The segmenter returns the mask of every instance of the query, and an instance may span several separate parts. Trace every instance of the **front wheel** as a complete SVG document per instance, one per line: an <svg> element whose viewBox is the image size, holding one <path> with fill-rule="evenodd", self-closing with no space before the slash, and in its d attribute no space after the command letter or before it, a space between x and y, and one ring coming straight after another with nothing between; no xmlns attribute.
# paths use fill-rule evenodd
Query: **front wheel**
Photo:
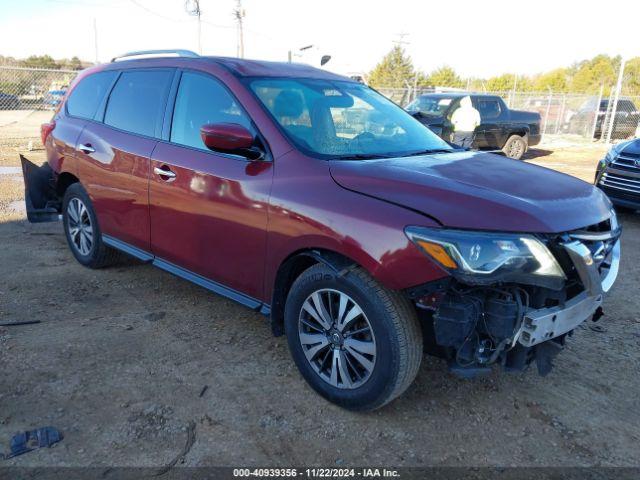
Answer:
<svg viewBox="0 0 640 480"><path fill-rule="evenodd" d="M418 371L423 351L421 330L414 307L407 299L397 292L386 289L359 267L344 275L339 275L325 265L317 264L304 271L293 284L288 296L285 309L285 329L293 358L302 375L315 391L330 401L350 410L371 410L381 407L403 393L413 381Z"/></svg>
<svg viewBox="0 0 640 480"><path fill-rule="evenodd" d="M518 135L513 135L509 137L502 150L504 154L508 157L513 159L520 160L526 152L528 147L527 141L525 138Z"/></svg>

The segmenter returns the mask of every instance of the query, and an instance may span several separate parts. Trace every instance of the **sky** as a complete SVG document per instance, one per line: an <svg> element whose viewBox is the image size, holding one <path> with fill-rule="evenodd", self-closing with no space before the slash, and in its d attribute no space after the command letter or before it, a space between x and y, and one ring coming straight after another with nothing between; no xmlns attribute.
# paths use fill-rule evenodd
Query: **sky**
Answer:
<svg viewBox="0 0 640 480"><path fill-rule="evenodd" d="M243 0L245 57L286 61L289 49L294 52L294 60L315 64L324 53L333 56L326 68L344 75L369 71L396 42L401 42L417 68L427 72L443 65L451 66L464 76L487 77L504 73L533 74L568 65L601 53L640 57L640 0L531 0L519 2L515 0L459 0L455 1L405 0ZM97 59L103 62L118 54L133 50L172 48L198 49L197 19L186 12L184 0L0 0L0 55L19 57L48 54L56 58L78 57L92 62L96 56L94 18L97 32ZM202 27L202 54L235 56L237 52L237 31L232 13L238 0L200 0ZM315 46L301 54L298 49L309 45Z"/></svg>

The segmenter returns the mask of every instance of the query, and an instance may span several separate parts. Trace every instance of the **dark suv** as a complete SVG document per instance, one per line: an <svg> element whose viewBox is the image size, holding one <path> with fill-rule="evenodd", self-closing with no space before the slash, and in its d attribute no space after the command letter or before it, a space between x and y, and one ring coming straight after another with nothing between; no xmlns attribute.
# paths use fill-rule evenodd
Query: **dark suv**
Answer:
<svg viewBox="0 0 640 480"><path fill-rule="evenodd" d="M612 147L598 165L595 182L608 196L616 206L634 210L640 209L640 138L630 141L622 142Z"/></svg>
<svg viewBox="0 0 640 480"><path fill-rule="evenodd" d="M611 122L611 116L613 116L613 108L608 99L602 99L596 109L597 99L590 99L584 103L578 111L570 119L568 128L570 133L575 133L583 135L591 135L593 132L593 137L598 139L608 132ZM640 122L640 111L630 98L620 98L617 103L614 122L611 137L615 139L625 139L634 136Z"/></svg>
<svg viewBox="0 0 640 480"><path fill-rule="evenodd" d="M600 312L601 301L616 279L620 250L620 230L609 200L598 188L571 177L492 154L454 149L406 112L363 84L304 65L207 57L181 51L145 59L139 52L81 72L42 134L49 162L40 168L23 158L28 216L31 221L56 220L61 212L70 250L80 264L93 268L108 266L123 252L239 302L269 318L274 335L286 334L294 361L309 384L324 397L344 407L363 410L380 407L402 393L416 377L424 348L447 359L452 370L467 377L486 372L494 363L518 371L535 362L543 375L575 327Z"/></svg>

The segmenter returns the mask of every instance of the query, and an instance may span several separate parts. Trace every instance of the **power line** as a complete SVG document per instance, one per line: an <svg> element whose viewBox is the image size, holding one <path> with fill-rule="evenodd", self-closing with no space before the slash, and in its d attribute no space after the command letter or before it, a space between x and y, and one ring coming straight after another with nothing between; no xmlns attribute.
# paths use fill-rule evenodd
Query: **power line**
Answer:
<svg viewBox="0 0 640 480"><path fill-rule="evenodd" d="M187 20L178 20L174 18L168 17L164 15L150 9L145 6L137 1L138 0L129 0L130 2L148 13L149 13L165 20L177 23L184 23L189 21Z"/></svg>
<svg viewBox="0 0 640 480"><path fill-rule="evenodd" d="M78 0L46 0L49 2L54 3L58 3L74 5L88 6L107 7L113 7L118 5L106 3L90 2Z"/></svg>

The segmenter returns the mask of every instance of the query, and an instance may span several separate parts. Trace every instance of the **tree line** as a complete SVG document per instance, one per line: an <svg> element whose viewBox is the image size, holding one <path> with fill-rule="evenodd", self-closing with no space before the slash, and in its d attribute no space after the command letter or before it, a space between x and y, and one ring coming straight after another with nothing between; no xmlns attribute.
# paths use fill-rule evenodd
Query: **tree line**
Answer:
<svg viewBox="0 0 640 480"><path fill-rule="evenodd" d="M25 59L17 59L13 57L3 56L0 55L0 66L8 66L32 68L61 69L80 70L93 64L90 62L83 62L76 56L69 59L60 59L56 60L49 55L33 55Z"/></svg>
<svg viewBox="0 0 640 480"><path fill-rule="evenodd" d="M506 92L512 90L519 91L565 93L578 93L597 94L603 86L604 95L608 95L616 83L621 60L620 56L597 55L592 58L575 63L569 66L534 75L517 75L508 73L488 78L466 78L458 74L452 67L444 65L428 73L418 71L414 66L411 59L401 46L394 46L373 69L367 76L366 82L374 88L401 88L450 87L466 89L472 91ZM623 95L640 95L640 57L635 57L628 60L625 65Z"/></svg>

